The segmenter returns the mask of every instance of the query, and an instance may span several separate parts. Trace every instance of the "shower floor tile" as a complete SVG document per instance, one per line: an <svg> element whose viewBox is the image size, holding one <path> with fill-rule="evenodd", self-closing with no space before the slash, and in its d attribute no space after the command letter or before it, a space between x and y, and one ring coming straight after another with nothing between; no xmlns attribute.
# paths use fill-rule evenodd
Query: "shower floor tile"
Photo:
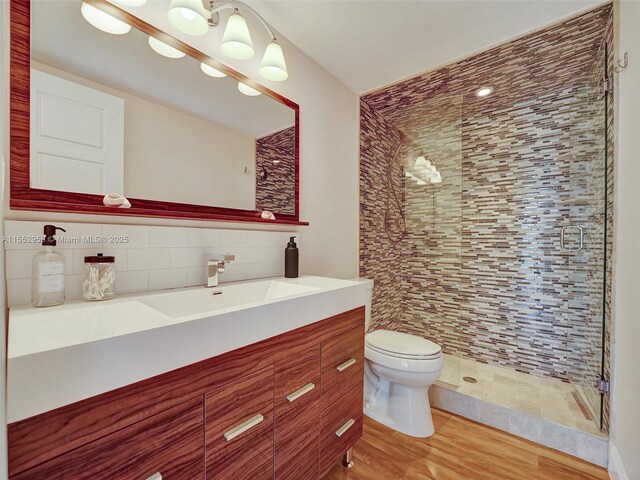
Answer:
<svg viewBox="0 0 640 480"><path fill-rule="evenodd" d="M438 384L446 388L453 389L459 393L509 408L537 416L553 422L595 435L603 435L590 417L586 416L576 399L576 389L570 384L557 379L535 376L502 367L498 367L451 355L444 354L445 366ZM470 383L463 380L464 377L471 377L478 382Z"/></svg>

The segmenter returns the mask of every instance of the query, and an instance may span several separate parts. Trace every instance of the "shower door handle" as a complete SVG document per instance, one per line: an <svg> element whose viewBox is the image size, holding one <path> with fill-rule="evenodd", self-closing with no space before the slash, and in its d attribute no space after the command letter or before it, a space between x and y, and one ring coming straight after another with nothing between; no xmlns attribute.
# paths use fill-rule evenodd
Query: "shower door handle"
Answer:
<svg viewBox="0 0 640 480"><path fill-rule="evenodd" d="M561 234L560 245L561 250L571 252L577 252L582 250L584 245L583 240L583 228L577 225L569 225L567 226L563 226L561 230ZM579 234L579 246L576 248L567 248L565 245L565 241L566 233L567 229L577 229Z"/></svg>

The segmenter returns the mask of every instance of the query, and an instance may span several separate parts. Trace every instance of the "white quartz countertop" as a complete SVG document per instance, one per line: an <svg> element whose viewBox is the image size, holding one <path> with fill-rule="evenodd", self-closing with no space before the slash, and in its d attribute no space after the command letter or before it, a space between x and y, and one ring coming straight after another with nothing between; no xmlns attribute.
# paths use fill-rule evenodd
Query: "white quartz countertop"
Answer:
<svg viewBox="0 0 640 480"><path fill-rule="evenodd" d="M225 284L212 289L196 287L120 297L103 302L72 301L58 307L38 308L27 306L11 308L9 320L7 378L8 383L7 422L11 423L233 350L301 327L365 304L365 283L320 277L304 276L296 279L274 278Z"/></svg>

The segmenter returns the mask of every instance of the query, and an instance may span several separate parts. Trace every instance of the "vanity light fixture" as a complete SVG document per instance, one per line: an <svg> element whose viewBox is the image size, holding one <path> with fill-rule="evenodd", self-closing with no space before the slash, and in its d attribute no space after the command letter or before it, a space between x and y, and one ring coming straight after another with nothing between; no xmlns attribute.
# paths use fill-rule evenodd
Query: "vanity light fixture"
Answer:
<svg viewBox="0 0 640 480"><path fill-rule="evenodd" d="M263 55L259 71L263 78L273 81L284 81L289 77L282 48L278 43L273 31L261 15L248 5L239 0L223 0L216 2L209 0L209 9L205 8L201 0L172 0L169 8L168 17L173 26L185 34L194 35L204 35L209 29L219 26L221 22L220 15L223 10L233 10L227 20L220 47L222 53L231 58L242 60L253 58L255 51L248 25L240 10L248 12L254 16L267 32L271 41L267 46Z"/></svg>
<svg viewBox="0 0 640 480"><path fill-rule="evenodd" d="M250 96L256 96L261 95L261 92L249 86L242 82L238 82L238 90L245 95Z"/></svg>
<svg viewBox="0 0 640 480"><path fill-rule="evenodd" d="M175 59L184 57L187 54L159 40L154 37L149 36L148 41L151 48L157 53L165 57Z"/></svg>
<svg viewBox="0 0 640 480"><path fill-rule="evenodd" d="M81 6L81 13L85 20L93 26L107 33L118 35L126 34L131 30L131 26L124 22L112 16L93 6L83 2Z"/></svg>
<svg viewBox="0 0 640 480"><path fill-rule="evenodd" d="M488 86L484 86L475 91L475 95L478 97L482 98L487 96L493 93L493 87Z"/></svg>
<svg viewBox="0 0 640 480"><path fill-rule="evenodd" d="M203 6L201 0L172 0L168 12L168 18L172 25L182 32L191 35L197 36L204 35L209 30L209 23L207 19L207 12Z"/></svg>
<svg viewBox="0 0 640 480"><path fill-rule="evenodd" d="M202 62L201 65L201 69L203 73L212 77L218 78L222 78L227 76L226 74L214 68L207 64Z"/></svg>
<svg viewBox="0 0 640 480"><path fill-rule="evenodd" d="M234 12L229 18L222 38L221 51L227 56L235 59L244 60L252 58L254 54L253 44L247 24L244 18L240 14L236 8Z"/></svg>

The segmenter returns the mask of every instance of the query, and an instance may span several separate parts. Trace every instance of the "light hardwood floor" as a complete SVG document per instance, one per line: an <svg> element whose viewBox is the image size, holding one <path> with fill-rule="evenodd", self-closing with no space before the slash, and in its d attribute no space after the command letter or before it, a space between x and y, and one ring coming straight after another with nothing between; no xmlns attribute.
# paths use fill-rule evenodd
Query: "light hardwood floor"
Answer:
<svg viewBox="0 0 640 480"><path fill-rule="evenodd" d="M572 480L577 479L594 480L609 480L606 470L575 458L440 410L432 409L436 432L431 438L425 439L412 438L394 431L365 417L364 434L354 448L355 467L346 470L338 463L323 480L543 480Z"/></svg>

